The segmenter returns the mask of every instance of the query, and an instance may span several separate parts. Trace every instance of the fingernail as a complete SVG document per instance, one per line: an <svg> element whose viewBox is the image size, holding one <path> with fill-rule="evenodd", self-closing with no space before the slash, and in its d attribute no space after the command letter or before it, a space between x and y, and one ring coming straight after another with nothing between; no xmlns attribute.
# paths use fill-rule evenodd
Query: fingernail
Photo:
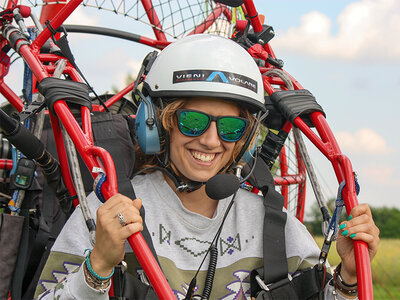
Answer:
<svg viewBox="0 0 400 300"><path fill-rule="evenodd" d="M356 233L352 234L348 237L353 238L357 235L355 234Z"/></svg>
<svg viewBox="0 0 400 300"><path fill-rule="evenodd" d="M342 235L345 236L348 234L348 230L346 230L342 232Z"/></svg>
<svg viewBox="0 0 400 300"><path fill-rule="evenodd" d="M353 216L352 218L352 215L349 215L348 219L349 221L352 220Z"/></svg>
<svg viewBox="0 0 400 300"><path fill-rule="evenodd" d="M341 230L345 228L346 226L346 224L344 223L339 226L339 227Z"/></svg>

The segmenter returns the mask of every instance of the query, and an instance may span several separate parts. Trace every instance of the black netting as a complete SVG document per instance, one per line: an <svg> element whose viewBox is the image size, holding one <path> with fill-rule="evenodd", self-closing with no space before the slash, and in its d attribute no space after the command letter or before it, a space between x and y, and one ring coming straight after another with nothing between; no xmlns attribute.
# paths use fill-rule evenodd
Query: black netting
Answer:
<svg viewBox="0 0 400 300"><path fill-rule="evenodd" d="M103 11L108 11L146 24L156 29L161 31L167 36L168 40L180 38L196 30L205 33L212 33L225 36L229 35L232 28L231 21L233 15L233 20L244 19L244 15L241 8L232 8L220 3L216 3L211 0L153 0L150 7L144 7L141 1L123 0L83 0L82 5L85 9L94 8ZM49 3L51 1L35 0L20 0L19 4L33 7L56 4L62 4L67 1L56 1ZM0 5L3 10L7 6L8 0L1 0Z"/></svg>

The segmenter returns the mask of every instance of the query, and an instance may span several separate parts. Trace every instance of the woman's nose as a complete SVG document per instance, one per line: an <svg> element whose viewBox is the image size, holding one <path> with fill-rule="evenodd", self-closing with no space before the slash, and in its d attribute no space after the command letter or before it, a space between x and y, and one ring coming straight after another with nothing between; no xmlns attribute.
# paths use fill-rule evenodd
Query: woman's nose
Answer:
<svg viewBox="0 0 400 300"><path fill-rule="evenodd" d="M201 143L211 149L216 147L220 146L221 142L219 135L218 135L216 123L215 121L212 121L209 127L200 137L200 143Z"/></svg>

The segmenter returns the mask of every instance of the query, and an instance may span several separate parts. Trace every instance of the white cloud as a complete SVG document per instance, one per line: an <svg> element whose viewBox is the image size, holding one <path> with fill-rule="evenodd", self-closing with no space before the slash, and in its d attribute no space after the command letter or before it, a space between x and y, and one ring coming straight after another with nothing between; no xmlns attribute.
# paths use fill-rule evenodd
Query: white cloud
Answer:
<svg viewBox="0 0 400 300"><path fill-rule="evenodd" d="M367 128L358 130L354 133L348 132L340 132L334 133L337 139L339 144L343 151L347 151L355 153L372 154L376 155L389 154L394 152L394 150L388 147L386 142L384 138L371 129Z"/></svg>
<svg viewBox="0 0 400 300"><path fill-rule="evenodd" d="M338 29L336 33L332 33L332 20L322 12L314 11L302 16L300 26L289 28L287 32L277 35L273 43L276 48L283 50L306 54L312 56L325 57L338 59L365 60L386 60L393 59L400 60L400 39L398 38L400 30L400 1L396 0L361 0L361 1L349 4L340 14L335 22L337 22Z"/></svg>
<svg viewBox="0 0 400 300"><path fill-rule="evenodd" d="M363 177L363 181L367 180L367 182L375 185L386 186L398 186L400 183L400 179L395 175L395 171L393 167L385 165L371 164L369 165L360 167L359 174L360 177Z"/></svg>
<svg viewBox="0 0 400 300"><path fill-rule="evenodd" d="M96 26L100 26L99 16L88 15L87 10L86 11L83 7L79 6L75 10L68 18L65 22L67 24L76 24L83 25Z"/></svg>
<svg viewBox="0 0 400 300"><path fill-rule="evenodd" d="M102 63L97 63L92 61L86 66L85 71L88 74L88 78L92 79L91 83L96 87L98 91L105 92L103 91L109 89L112 87L122 88L126 86L126 81L127 75L130 74L135 77L140 69L141 61L135 60L129 52L121 47L108 51L96 58L96 61ZM97 75L102 74L102 77Z"/></svg>

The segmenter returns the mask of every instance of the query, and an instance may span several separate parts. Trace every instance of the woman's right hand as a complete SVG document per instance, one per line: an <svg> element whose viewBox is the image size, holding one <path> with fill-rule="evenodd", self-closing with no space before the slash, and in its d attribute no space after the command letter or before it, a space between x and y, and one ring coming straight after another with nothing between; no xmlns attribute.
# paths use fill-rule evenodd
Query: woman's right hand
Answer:
<svg viewBox="0 0 400 300"><path fill-rule="evenodd" d="M125 253L125 242L128 237L135 233L143 230L143 221L140 215L139 210L142 204L140 199L133 200L121 194L115 194L104 203L97 211L96 234L96 242L90 257L91 266L98 275L105 277L111 274L112 270L119 262L123 260ZM121 213L126 223L126 226L122 226L117 215Z"/></svg>

